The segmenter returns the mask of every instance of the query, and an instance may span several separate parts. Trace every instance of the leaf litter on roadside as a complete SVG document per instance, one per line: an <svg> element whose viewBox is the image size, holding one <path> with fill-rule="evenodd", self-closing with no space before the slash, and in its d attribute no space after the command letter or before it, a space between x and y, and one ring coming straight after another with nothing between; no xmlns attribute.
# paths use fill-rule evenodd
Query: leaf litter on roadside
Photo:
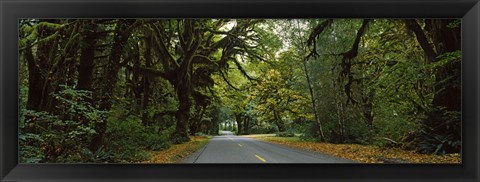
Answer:
<svg viewBox="0 0 480 182"><path fill-rule="evenodd" d="M165 150L159 151L154 151L150 152L151 158L146 161L141 162L143 163L175 163L180 161L184 159L193 153L207 144L209 140L209 138L202 136L191 136L191 140L188 142L171 146L171 147Z"/></svg>
<svg viewBox="0 0 480 182"><path fill-rule="evenodd" d="M386 163L390 162L397 163L457 163L457 164L461 163L461 157L459 153L453 154L438 155L430 154L420 154L413 151L409 151L396 148L382 148L374 146L355 144L337 144L314 142L302 141L297 138L263 136L261 137L255 137L255 138L269 142L285 145L292 147L312 151L325 153L334 156L352 160L367 163Z"/></svg>

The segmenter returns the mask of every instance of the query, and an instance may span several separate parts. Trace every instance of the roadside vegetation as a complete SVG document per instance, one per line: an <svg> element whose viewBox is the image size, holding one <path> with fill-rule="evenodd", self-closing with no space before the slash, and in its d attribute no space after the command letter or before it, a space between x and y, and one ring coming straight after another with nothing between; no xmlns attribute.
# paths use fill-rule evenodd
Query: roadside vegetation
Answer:
<svg viewBox="0 0 480 182"><path fill-rule="evenodd" d="M151 151L150 153L150 157L148 160L141 162L144 163L179 163L181 162L189 156L203 147L209 143L210 137L202 136L192 136L190 141L185 143L173 145L173 146L165 150L161 151Z"/></svg>

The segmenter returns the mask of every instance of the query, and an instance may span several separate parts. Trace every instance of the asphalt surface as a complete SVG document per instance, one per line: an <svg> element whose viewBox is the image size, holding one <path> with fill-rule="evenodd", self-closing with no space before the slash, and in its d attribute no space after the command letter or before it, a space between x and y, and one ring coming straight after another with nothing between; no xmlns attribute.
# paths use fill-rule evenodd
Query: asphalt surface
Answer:
<svg viewBox="0 0 480 182"><path fill-rule="evenodd" d="M354 161L334 157L326 154L309 152L309 151L300 150L280 145L257 140L248 137L236 136L227 131L222 131L220 136L213 137L208 144L187 158L183 163L354 163Z"/></svg>

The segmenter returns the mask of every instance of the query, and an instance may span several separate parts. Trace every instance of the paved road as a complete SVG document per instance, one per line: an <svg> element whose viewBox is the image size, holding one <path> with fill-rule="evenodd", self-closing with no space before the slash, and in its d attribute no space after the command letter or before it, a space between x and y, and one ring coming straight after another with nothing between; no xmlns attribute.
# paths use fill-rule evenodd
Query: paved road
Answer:
<svg viewBox="0 0 480 182"><path fill-rule="evenodd" d="M222 135L212 138L208 144L203 148L196 152L182 162L185 163L354 163L351 161L331 156L325 154L309 152L271 143L261 141L246 137L238 136L233 135L231 132L225 131L221 131Z"/></svg>

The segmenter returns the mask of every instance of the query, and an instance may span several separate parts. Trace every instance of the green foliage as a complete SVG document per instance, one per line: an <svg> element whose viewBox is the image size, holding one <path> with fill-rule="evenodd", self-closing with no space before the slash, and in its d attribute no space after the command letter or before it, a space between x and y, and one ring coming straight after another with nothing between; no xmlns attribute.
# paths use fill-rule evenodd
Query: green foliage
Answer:
<svg viewBox="0 0 480 182"><path fill-rule="evenodd" d="M41 149L41 145L44 141L39 134L25 133L21 130L19 136L19 146L22 150L19 150L20 162L23 163L36 163L41 162L44 156L44 152Z"/></svg>
<svg viewBox="0 0 480 182"><path fill-rule="evenodd" d="M461 20L455 20L453 21L446 26L449 28L457 28L461 26Z"/></svg>
<svg viewBox="0 0 480 182"><path fill-rule="evenodd" d="M107 142L104 149L112 154L111 162L133 162L146 160L149 157L146 151L151 150L160 150L168 148L172 143L169 137L171 136L174 130L174 126L160 132L158 132L158 128L154 127L144 127L140 118L132 115L122 120L112 116L109 122L109 126L107 130L106 137Z"/></svg>
<svg viewBox="0 0 480 182"><path fill-rule="evenodd" d="M174 133L170 138L171 138L172 143L177 144L185 143L186 142L190 140L190 138L186 136L179 135L178 133Z"/></svg>
<svg viewBox="0 0 480 182"><path fill-rule="evenodd" d="M296 135L292 132L279 132L275 134L277 135L275 136L280 137L293 137Z"/></svg>
<svg viewBox="0 0 480 182"><path fill-rule="evenodd" d="M321 119L324 123L327 141L335 143L353 143L372 144L383 147L402 147L410 149L416 149L429 153L440 153L446 149L455 147L459 148L460 141L454 139L450 136L436 133L437 129L427 127L423 125L430 123L437 125L445 126L450 124L442 124L437 121L428 121L431 114L438 113L432 104L433 98L440 91L433 91L436 85L445 83L455 88L460 88L459 77L447 77L439 82L436 75L438 71L447 67L456 70L452 65L461 61L460 51L448 52L438 56L436 62L425 63L423 52L415 37L408 33L401 21L383 20L375 20L369 26L358 49L359 53L353 60L350 68L351 76L354 81L350 86L352 97L360 103L351 105L343 104L345 100L344 89L346 82L338 77L344 67L340 67L340 56L332 56L332 53L338 53L350 49L353 33L359 28L355 20L337 20L318 37L316 49L321 54L309 63L317 98L321 98L318 110ZM310 123L304 130L303 139L314 139L319 136L316 123ZM459 116L449 115L452 117L442 116L442 120L448 123L458 123ZM367 125L367 113L372 116L372 126ZM450 28L457 27L459 22L455 21L450 24ZM460 127L452 125L448 130L452 132ZM417 136L414 141L411 136ZM371 109L367 109L370 104ZM426 133L421 135L417 133Z"/></svg>
<svg viewBox="0 0 480 182"><path fill-rule="evenodd" d="M307 141L320 141L321 136L320 135L319 131L317 130L318 126L318 124L314 122L309 122L304 125L303 132L301 133L303 133L300 137L302 140ZM324 124L324 128L327 134L325 139L326 141L330 141L331 135L329 134L333 133L329 130L329 124L328 122L325 126Z"/></svg>
<svg viewBox="0 0 480 182"><path fill-rule="evenodd" d="M25 162L57 162L66 163L82 161L96 161L89 156L88 145L96 131L94 128L94 122L104 122L104 112L95 109L87 100L91 100L91 92L87 91L76 90L66 86L62 86L63 88L60 92L53 95L59 103L57 110L60 114L55 114L30 110L23 110L25 120L20 127L21 131L19 135L21 149L20 152L20 161Z"/></svg>
<svg viewBox="0 0 480 182"><path fill-rule="evenodd" d="M266 123L262 125L256 125L251 127L250 129L250 133L253 134L259 134L270 133L274 133L278 131L278 129L274 126L276 125Z"/></svg>
<svg viewBox="0 0 480 182"><path fill-rule="evenodd" d="M279 71L271 68L263 77L259 84L254 88L252 90L250 97L251 100L255 100L259 104L254 108L254 112L261 121L272 123L276 125L281 130L286 130L285 126L297 115L298 117L301 113L301 109L306 105L306 99L298 92L289 87L290 78L286 75Z"/></svg>
<svg viewBox="0 0 480 182"><path fill-rule="evenodd" d="M435 154L444 154L451 150L459 150L460 147L461 149L461 141L457 139L456 139L451 135L443 136L445 135L439 135L432 133L428 133L424 132L417 140L418 144L417 145L417 151L422 152L420 153Z"/></svg>
<svg viewBox="0 0 480 182"><path fill-rule="evenodd" d="M442 118L442 122L435 122L432 120L426 120L430 122L423 122L421 127L417 133L415 139L410 143L416 147L415 149L419 152L424 153L443 154L461 150L461 139L456 136L457 133L461 133L460 131L461 125L458 121L461 116L461 112L449 111L442 109L436 108L435 112L432 113L437 113L439 118ZM429 117L430 119L434 117Z"/></svg>
<svg viewBox="0 0 480 182"><path fill-rule="evenodd" d="M194 134L196 135L194 136L202 136L207 137L208 135L202 132L198 132Z"/></svg>

